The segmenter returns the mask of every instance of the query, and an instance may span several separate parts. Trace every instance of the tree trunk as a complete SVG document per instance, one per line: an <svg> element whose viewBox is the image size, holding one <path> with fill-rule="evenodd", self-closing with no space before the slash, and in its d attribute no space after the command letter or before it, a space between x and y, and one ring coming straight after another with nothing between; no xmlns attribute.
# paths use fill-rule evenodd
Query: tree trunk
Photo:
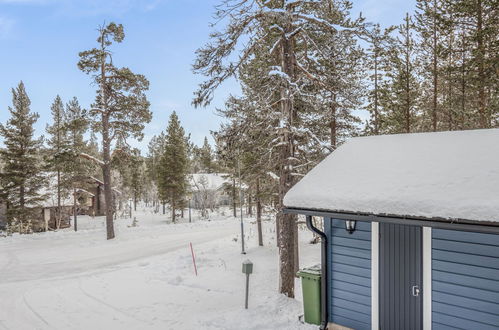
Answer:
<svg viewBox="0 0 499 330"><path fill-rule="evenodd" d="M466 60L466 41L464 29L463 27L462 36L462 61L461 66L462 64L461 71L461 111L460 118L461 128L465 128L465 122L466 100L466 64L465 66Z"/></svg>
<svg viewBox="0 0 499 330"><path fill-rule="evenodd" d="M406 133L410 133L411 129L411 125L410 120L411 115L410 111L411 109L410 83L409 79L410 79L410 33L409 15L407 12L406 17L406 44L405 57L406 79L405 89L406 98L405 121L405 129Z"/></svg>
<svg viewBox="0 0 499 330"><path fill-rule="evenodd" d="M61 179L61 175L60 170L57 170L57 203L56 222L56 229L60 229L62 219L61 201L61 182L60 184Z"/></svg>
<svg viewBox="0 0 499 330"><path fill-rule="evenodd" d="M261 217L262 209L260 191L260 180L261 179L257 178L256 185L256 218L257 222L258 238L259 246L263 246L262 221Z"/></svg>
<svg viewBox="0 0 499 330"><path fill-rule="evenodd" d="M171 208L172 216L171 214L172 218L172 223L175 223L176 218L175 217L175 209L176 205L175 204L175 200L173 196L172 197Z"/></svg>
<svg viewBox="0 0 499 330"><path fill-rule="evenodd" d="M233 176L232 194L233 210L233 215L236 219L237 216L236 205L236 183L235 176Z"/></svg>
<svg viewBox="0 0 499 330"><path fill-rule="evenodd" d="M253 216L253 212L252 201L250 190L248 189L247 193L248 197L248 214L250 217Z"/></svg>
<svg viewBox="0 0 499 330"><path fill-rule="evenodd" d="M279 211L277 214L277 221L279 225L278 239L279 243L280 271L280 292L291 298L294 298L295 260L295 239L296 215L284 214L282 210L284 196L293 185L292 166L291 158L294 156L294 139L292 131L294 115L292 98L290 88L292 87L283 87L281 90L281 99L280 103L281 113L281 118L285 124L281 134L282 145L280 148L279 171L279 187L278 191L279 203ZM293 41L287 38L286 34L292 32L292 27L289 23L284 30L284 34L281 40L281 52L282 70L293 82L295 77L294 66L295 61L294 56Z"/></svg>
<svg viewBox="0 0 499 330"><path fill-rule="evenodd" d="M490 125L490 119L487 113L486 105L485 82L486 78L484 60L485 56L485 52L483 36L483 15L482 0L477 0L477 46L478 68L478 106L480 121L480 128L488 128Z"/></svg>
<svg viewBox="0 0 499 330"><path fill-rule="evenodd" d="M76 188L74 188L73 191L73 213L74 221L73 219L74 230L76 233L77 229L77 209L76 192Z"/></svg>
<svg viewBox="0 0 499 330"><path fill-rule="evenodd" d="M378 99L378 62L379 50L377 46L376 46L374 52L375 50L374 59L374 134L377 135L379 134L379 120Z"/></svg>
<svg viewBox="0 0 499 330"><path fill-rule="evenodd" d="M330 133L330 141L332 150L336 149L337 145L337 114L336 99L336 95L335 93L331 93L331 112Z"/></svg>
<svg viewBox="0 0 499 330"><path fill-rule="evenodd" d="M103 162L102 169L103 173L104 191L106 223L107 235L107 240L115 238L113 216L113 203L111 175L110 152L111 144L110 146L109 127L109 119L108 115L104 114L102 116L102 121L103 125L102 129L103 149Z"/></svg>
<svg viewBox="0 0 499 330"><path fill-rule="evenodd" d="M105 163L102 168L103 172L104 186L104 193L106 208L106 219L107 239L113 239L115 236L114 230L113 215L113 200L111 184L111 174L110 163Z"/></svg>
<svg viewBox="0 0 499 330"><path fill-rule="evenodd" d="M437 37L436 14L436 8L437 4L435 0L433 2L434 9L433 26L433 85L433 95L432 118L432 130L433 132L437 131L437 103L438 81L438 76L437 69L438 65L437 60Z"/></svg>
<svg viewBox="0 0 499 330"><path fill-rule="evenodd" d="M453 98L454 98L453 91L453 70L454 66L453 47L454 29L451 27L449 35L449 58L448 67L449 65L448 72L448 100L447 104L448 108L447 110L448 118L448 130L450 131L454 129L453 106L454 103ZM452 14L451 15L451 21L453 21Z"/></svg>
<svg viewBox="0 0 499 330"><path fill-rule="evenodd" d="M135 191L134 196L134 211L138 210L137 209L137 198L138 200L137 195L137 194Z"/></svg>

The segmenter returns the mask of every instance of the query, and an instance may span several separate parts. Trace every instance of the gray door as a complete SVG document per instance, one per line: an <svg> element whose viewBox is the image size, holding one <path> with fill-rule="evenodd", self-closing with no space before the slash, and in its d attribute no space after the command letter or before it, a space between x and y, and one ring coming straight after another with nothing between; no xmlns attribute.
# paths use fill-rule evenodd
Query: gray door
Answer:
<svg viewBox="0 0 499 330"><path fill-rule="evenodd" d="M379 306L380 330L391 330L422 329L422 231L421 227L384 223L380 223L379 260Z"/></svg>

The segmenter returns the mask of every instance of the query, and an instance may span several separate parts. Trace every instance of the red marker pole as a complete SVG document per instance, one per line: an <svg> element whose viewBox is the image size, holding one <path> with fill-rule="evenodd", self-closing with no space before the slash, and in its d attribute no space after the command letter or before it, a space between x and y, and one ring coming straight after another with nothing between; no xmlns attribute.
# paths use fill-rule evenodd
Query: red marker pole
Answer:
<svg viewBox="0 0 499 330"><path fill-rule="evenodd" d="M195 272L196 276L198 275L197 270L195 259L194 253L193 250L192 243L190 243L190 246L192 258Z"/></svg>

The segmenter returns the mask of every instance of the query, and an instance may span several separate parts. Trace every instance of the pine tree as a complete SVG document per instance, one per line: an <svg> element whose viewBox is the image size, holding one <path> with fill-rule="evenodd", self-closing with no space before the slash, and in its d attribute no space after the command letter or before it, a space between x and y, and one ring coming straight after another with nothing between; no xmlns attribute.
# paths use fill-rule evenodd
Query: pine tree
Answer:
<svg viewBox="0 0 499 330"><path fill-rule="evenodd" d="M486 128L491 126L493 120L499 112L498 102L499 92L498 75L499 51L497 45L499 41L498 31L499 27L497 10L498 6L497 0L458 0L451 3L451 9L454 14L452 18L462 28L462 46L465 47L463 55L468 55L463 62L463 85L466 97L472 101L467 104L473 109L472 118L476 121L475 127Z"/></svg>
<svg viewBox="0 0 499 330"><path fill-rule="evenodd" d="M77 207L76 198L77 188L82 188L84 178L92 174L94 170L94 165L83 160L80 156L81 153L92 153L84 139L84 134L87 132L88 128L87 112L81 108L76 97L75 97L66 104L65 119L65 129L68 140L68 161L65 167L69 176L69 182L73 192L73 220L74 230L77 231Z"/></svg>
<svg viewBox="0 0 499 330"><path fill-rule="evenodd" d="M417 5L415 30L417 30L420 37L419 51L422 68L423 85L427 87L422 90L422 99L431 100L431 101L421 105L425 113L429 113L429 128L422 128L425 130L437 131L441 109L440 101L441 97L440 84L442 79L441 74L441 65L443 48L442 45L442 32L441 23L442 9L440 0L418 0Z"/></svg>
<svg viewBox="0 0 499 330"><path fill-rule="evenodd" d="M98 130L102 136L102 161L98 162L102 169L104 185L104 191L106 206L106 226L108 239L114 238L112 181L111 174L111 158L113 142L117 138L124 141L131 136L140 140L143 136L144 124L150 122L152 114L149 110L149 103L144 92L149 89L149 82L143 75L135 74L128 68L118 68L113 63L113 57L109 48L113 43L121 43L125 36L122 24L111 23L99 28L98 47L80 53L79 69L85 73L91 75L94 82L99 87L95 103L89 113L92 119L93 128Z"/></svg>
<svg viewBox="0 0 499 330"><path fill-rule="evenodd" d="M172 222L176 222L176 210L184 207L187 190L188 161L187 148L187 138L178 118L177 114L173 112L170 118L166 134L166 138L163 153L160 158L158 178L158 189L161 200L169 203L172 214Z"/></svg>
<svg viewBox="0 0 499 330"><path fill-rule="evenodd" d="M148 155L146 160L147 176L153 185L157 193L154 197L154 205L160 199L158 187L159 187L159 166L161 158L164 152L165 142L166 138L164 132L161 132L158 136L154 136L150 141L148 145ZM162 200L163 208L163 215L165 212L165 203L167 202Z"/></svg>
<svg viewBox="0 0 499 330"><path fill-rule="evenodd" d="M211 173L215 170L215 166L213 156L213 152L207 138L205 136L203 145L199 150L199 156L203 171L203 172L207 173Z"/></svg>
<svg viewBox="0 0 499 330"><path fill-rule="evenodd" d="M68 168L72 161L69 152L69 141L65 125L65 112L64 105L59 95L55 99L51 107L52 121L52 125L47 125L46 131L49 135L49 139L47 140L48 148L47 162L49 171L54 172L56 176L56 180L55 184L57 192L57 204L55 220L56 220L55 229L59 229L62 221L62 207L61 202L62 198L67 196L69 192L69 185L70 181L68 177Z"/></svg>
<svg viewBox="0 0 499 330"><path fill-rule="evenodd" d="M146 184L146 176L144 175L145 171L145 165L144 160L141 155L139 149L134 148L126 158L126 161L122 169L122 173L123 183L124 187L128 189L133 199L133 203L134 211L136 211L138 202L141 198Z"/></svg>
<svg viewBox="0 0 499 330"><path fill-rule="evenodd" d="M408 133L420 130L419 121L419 103L420 89L417 69L418 62L415 56L416 46L416 42L413 35L414 28L414 24L409 14L407 14L403 23L398 28L398 36L395 43L388 55L390 59L390 70L387 71L387 81L382 98L383 108L388 110L384 119L388 127L387 133Z"/></svg>
<svg viewBox="0 0 499 330"><path fill-rule="evenodd" d="M13 107L9 107L10 118L5 125L0 124L0 133L4 139L5 148L0 150L0 154L5 164L3 171L0 175L2 196L8 203L7 217L10 224L14 225L19 223L20 227L28 225L32 218L31 208L46 198L40 194L40 189L47 183L42 171L41 161L39 152L43 142L42 138L34 138L34 130L33 126L39 117L38 113L30 113L30 99L26 93L24 83L20 82L16 89L12 89L12 101Z"/></svg>
<svg viewBox="0 0 499 330"><path fill-rule="evenodd" d="M382 94L387 92L382 89L387 85L383 83L386 78L386 72L389 68L388 59L388 50L393 47L394 40L391 34L395 27L392 27L382 30L379 24L375 24L366 34L366 38L368 43L367 54L367 67L370 73L368 77L367 96L367 102L365 108L370 114L371 118L366 128L369 134L377 135L382 133L383 129L383 114L388 110L382 108Z"/></svg>

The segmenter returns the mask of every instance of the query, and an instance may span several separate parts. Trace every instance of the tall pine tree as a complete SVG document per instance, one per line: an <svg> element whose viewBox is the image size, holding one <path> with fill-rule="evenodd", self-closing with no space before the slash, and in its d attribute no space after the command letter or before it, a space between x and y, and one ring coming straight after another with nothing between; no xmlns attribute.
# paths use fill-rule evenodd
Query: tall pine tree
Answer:
<svg viewBox="0 0 499 330"><path fill-rule="evenodd" d="M145 92L149 87L149 82L143 75L135 74L128 68L119 68L114 65L112 53L109 47L114 43L121 43L125 36L122 24L111 23L99 28L98 47L80 53L79 69L85 73L91 75L94 82L98 87L96 99L90 112L93 128L102 134L102 160L98 162L102 169L104 185L104 192L106 208L106 219L107 239L115 238L113 220L113 202L111 168L111 158L113 143L117 138L124 142L130 136L142 140L144 126L152 118Z"/></svg>
<svg viewBox="0 0 499 330"><path fill-rule="evenodd" d="M5 148L0 149L0 154L5 164L3 171L0 175L2 196L7 202L7 214L9 225L15 225L26 226L32 218L32 212L31 207L35 206L45 198L40 192L41 187L47 183L42 171L40 151L43 142L43 138L35 138L33 125L40 116L36 113L30 113L30 100L25 90L25 85L21 81L16 89L12 89L12 102L13 106L8 108L10 114L10 118L5 125L0 124L0 133L4 139Z"/></svg>
<svg viewBox="0 0 499 330"><path fill-rule="evenodd" d="M87 112L83 109L81 107L76 97L75 97L66 104L65 119L65 129L68 141L68 162L65 168L69 176L69 182L72 189L73 199L73 220L74 230L77 231L77 203L76 199L77 193L77 189L82 187L84 184L84 178L92 174L94 170L94 165L83 160L80 156L80 154L85 152L90 153L89 147L85 141L84 136L88 129Z"/></svg>
<svg viewBox="0 0 499 330"><path fill-rule="evenodd" d="M52 124L47 126L46 131L49 135L49 139L47 140L48 148L47 162L49 171L55 173L55 182L50 182L51 185L55 184L57 195L57 205L55 217L55 229L59 229L61 224L62 216L62 210L61 199L67 196L70 181L68 177L68 167L71 162L69 152L69 142L65 125L65 112L64 105L59 95L57 95L51 106Z"/></svg>
<svg viewBox="0 0 499 330"><path fill-rule="evenodd" d="M159 166L158 180L159 184L158 188L159 194L161 199L169 203L172 214L172 222L176 221L176 215L175 211L184 207L188 184L187 179L189 165L188 162L187 138L178 118L177 114L173 112L170 118L166 133L165 143Z"/></svg>

